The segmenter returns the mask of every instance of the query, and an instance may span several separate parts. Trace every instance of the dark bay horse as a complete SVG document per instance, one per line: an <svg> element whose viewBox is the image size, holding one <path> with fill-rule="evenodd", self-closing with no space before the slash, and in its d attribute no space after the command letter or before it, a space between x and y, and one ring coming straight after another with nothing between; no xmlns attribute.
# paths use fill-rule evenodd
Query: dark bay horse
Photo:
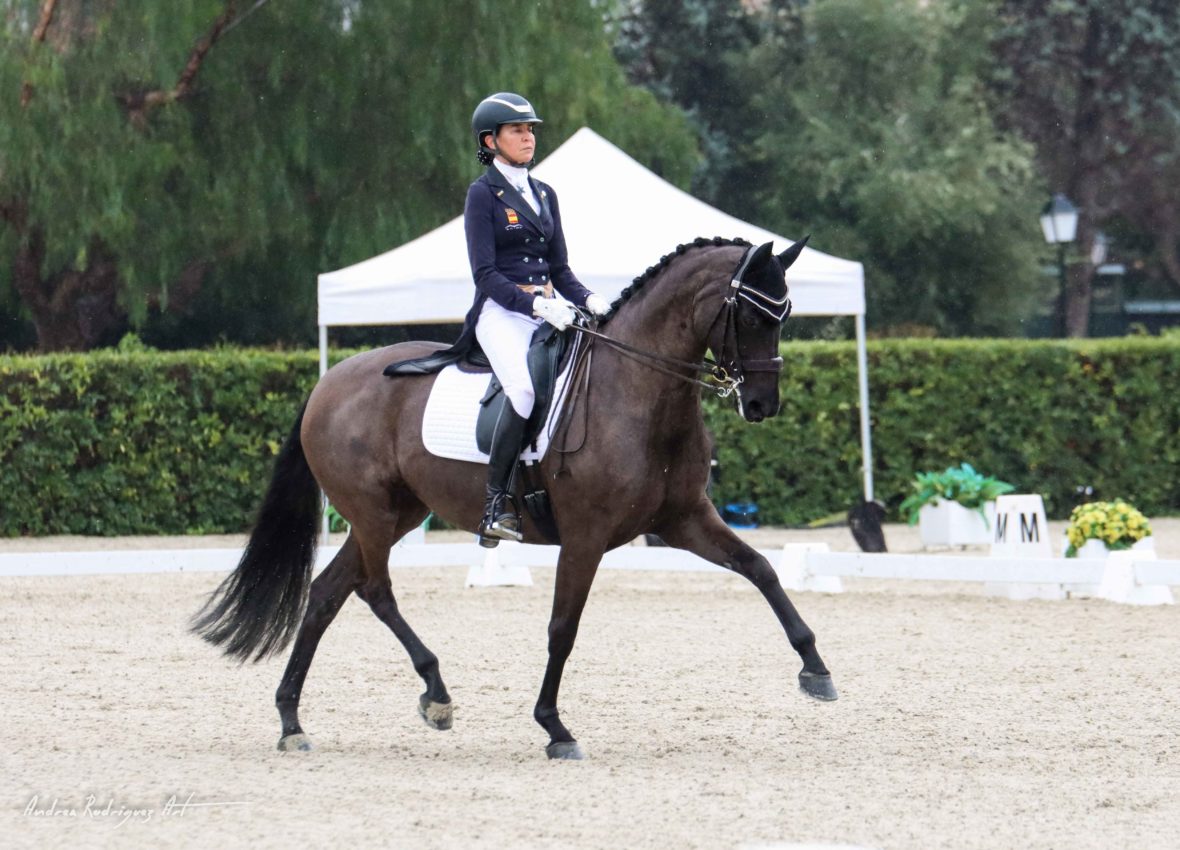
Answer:
<svg viewBox="0 0 1180 850"><path fill-rule="evenodd" d="M602 554L647 532L748 578L766 598L804 664L798 680L804 693L826 701L837 695L810 630L784 592L771 565L724 524L705 493L711 456L700 404L701 383L691 374L709 349L717 356L718 376L735 388L741 415L752 423L777 414L780 329L789 308L785 271L800 253L802 241L776 257L769 243L756 248L737 241L699 239L662 258L623 293L598 331L614 342L594 338L585 393L576 400L584 417L579 450L547 453L542 465L561 536L548 641L549 658L533 716L551 737L546 751L551 758L582 758L580 747L558 716L557 699L561 676ZM426 686L418 712L435 729L451 728L452 705L435 657L401 616L392 592L388 563L392 544L423 522L431 509L450 524L475 532L482 514L486 471L482 465L434 457L424 449L419 424L435 376L384 378L384 365L424 353L423 344L407 343L357 355L333 367L315 387L277 459L274 474L243 557L194 620L194 630L233 657L258 660L281 650L295 637L292 654L275 697L282 724L281 750L310 749L296 716L301 690L320 638L351 593L356 593L401 641ZM331 563L311 581L321 511L317 484L351 525L351 532ZM525 542L546 542L527 514L522 518Z"/></svg>

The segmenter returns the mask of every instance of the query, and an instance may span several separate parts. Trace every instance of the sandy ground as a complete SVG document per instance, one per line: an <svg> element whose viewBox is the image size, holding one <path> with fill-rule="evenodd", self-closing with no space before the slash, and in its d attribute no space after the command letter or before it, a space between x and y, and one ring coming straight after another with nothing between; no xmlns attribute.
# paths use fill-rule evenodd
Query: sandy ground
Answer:
<svg viewBox="0 0 1180 850"><path fill-rule="evenodd" d="M277 753L278 719L271 700L286 658L243 667L223 660L185 631L185 620L220 579L215 573L0 579L1 711L8 740L1 760L0 845L7 847L413 847L733 848L811 842L885 848L1175 848L1180 845L1180 685L1176 653L1180 607L1137 608L1097 601L1015 602L985 597L969 586L852 581L845 595L795 594L842 693L838 703L818 704L796 692L797 660L761 597L740 578L721 574L602 572L595 585L562 689L563 716L591 758L581 763L550 763L531 711L544 666L552 570L534 570L535 587L463 590L463 569L397 569L393 578L402 611L439 658L456 706L454 730L432 731L414 713L421 685L397 642L358 600L350 600L324 640L304 693L302 723L318 747L310 754ZM747 532L759 547L804 534L851 548L846 528L817 532ZM1156 523L1159 554L1178 558L1180 521ZM894 552L915 545L911 530L892 527L886 532ZM147 547L126 539L107 546ZM188 545L234 545L206 539Z"/></svg>

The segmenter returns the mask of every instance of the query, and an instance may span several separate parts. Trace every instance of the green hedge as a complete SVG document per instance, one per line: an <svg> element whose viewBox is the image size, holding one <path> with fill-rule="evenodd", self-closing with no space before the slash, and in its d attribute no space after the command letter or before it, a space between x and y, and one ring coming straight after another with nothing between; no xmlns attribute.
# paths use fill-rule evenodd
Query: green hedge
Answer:
<svg viewBox="0 0 1180 850"><path fill-rule="evenodd" d="M317 373L316 354L223 349L180 353L102 351L86 355L0 356L0 535L206 533L247 529L269 477L270 465ZM1180 339L1131 338L1082 342L909 340L874 342L869 350L876 492L895 511L915 472L939 469L964 461L1025 491L1043 493L1051 517L1068 514L1077 486L1090 485L1104 498L1124 497L1149 515L1180 513ZM851 343L786 343L781 414L759 425L745 424L727 402L707 401L706 415L717 438L721 465L717 503L747 498L757 503L765 524L799 524L845 509L861 497L855 351Z"/></svg>
<svg viewBox="0 0 1180 850"><path fill-rule="evenodd" d="M270 474L272 459L318 373L316 353L279 353L227 349L176 353L103 351L86 355L0 356L0 535L88 534L96 535L238 532L248 526Z"/></svg>
<svg viewBox="0 0 1180 850"><path fill-rule="evenodd" d="M876 496L888 504L893 519L915 473L970 462L978 471L1015 484L1017 491L1043 494L1049 516L1065 518L1076 500L1076 487L1091 486L1101 498L1124 497L1151 516L1178 512L1180 502L1180 339L1132 337L1088 341L904 340L872 342L869 346L870 403ZM799 524L849 507L862 496L855 349L851 343L808 342L783 345L782 410L777 418L751 427L717 401L708 404L708 419L718 439L722 478L714 500L750 499L758 504L764 524Z"/></svg>

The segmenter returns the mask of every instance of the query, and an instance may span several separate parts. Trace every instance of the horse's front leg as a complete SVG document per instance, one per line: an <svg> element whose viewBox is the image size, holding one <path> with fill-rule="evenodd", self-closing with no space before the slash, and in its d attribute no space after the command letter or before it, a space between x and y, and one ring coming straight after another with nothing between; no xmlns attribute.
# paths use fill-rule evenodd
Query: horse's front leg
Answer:
<svg viewBox="0 0 1180 850"><path fill-rule="evenodd" d="M564 545L561 550L556 570L554 597L548 632L548 661L544 678L533 716L551 737L545 751L549 758L581 760L585 757L573 736L561 721L557 707L557 698L564 666L572 650L577 633L580 618L604 550L602 547Z"/></svg>
<svg viewBox="0 0 1180 850"><path fill-rule="evenodd" d="M658 530L659 535L668 545L683 549L744 576L756 586L766 599L785 630L791 646L798 652L803 662L803 668L799 675L800 688L810 696L826 701L835 700L838 696L830 675L816 648L814 634L802 619L783 589L774 570L764 557L740 539L720 518L711 503L703 499L689 512Z"/></svg>

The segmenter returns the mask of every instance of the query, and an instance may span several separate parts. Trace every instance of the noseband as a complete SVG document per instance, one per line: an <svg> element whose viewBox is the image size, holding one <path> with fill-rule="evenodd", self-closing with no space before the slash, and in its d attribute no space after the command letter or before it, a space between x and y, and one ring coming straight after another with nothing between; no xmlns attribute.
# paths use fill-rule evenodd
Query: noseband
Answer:
<svg viewBox="0 0 1180 850"><path fill-rule="evenodd" d="M792 304L786 294L778 300L749 286L744 279L756 247L749 245L733 274L724 300L709 329L724 321L724 330L718 362L705 357L699 364L641 350L580 324L570 325L577 331L601 340L616 349L646 363L651 368L714 392L721 398L729 397L744 381L746 372L781 372L783 361L781 356L765 359L741 359L736 319L739 298L781 324L790 314ZM706 375L712 379L712 383L662 367L661 363ZM584 312L580 311L584 320L589 318Z"/></svg>

